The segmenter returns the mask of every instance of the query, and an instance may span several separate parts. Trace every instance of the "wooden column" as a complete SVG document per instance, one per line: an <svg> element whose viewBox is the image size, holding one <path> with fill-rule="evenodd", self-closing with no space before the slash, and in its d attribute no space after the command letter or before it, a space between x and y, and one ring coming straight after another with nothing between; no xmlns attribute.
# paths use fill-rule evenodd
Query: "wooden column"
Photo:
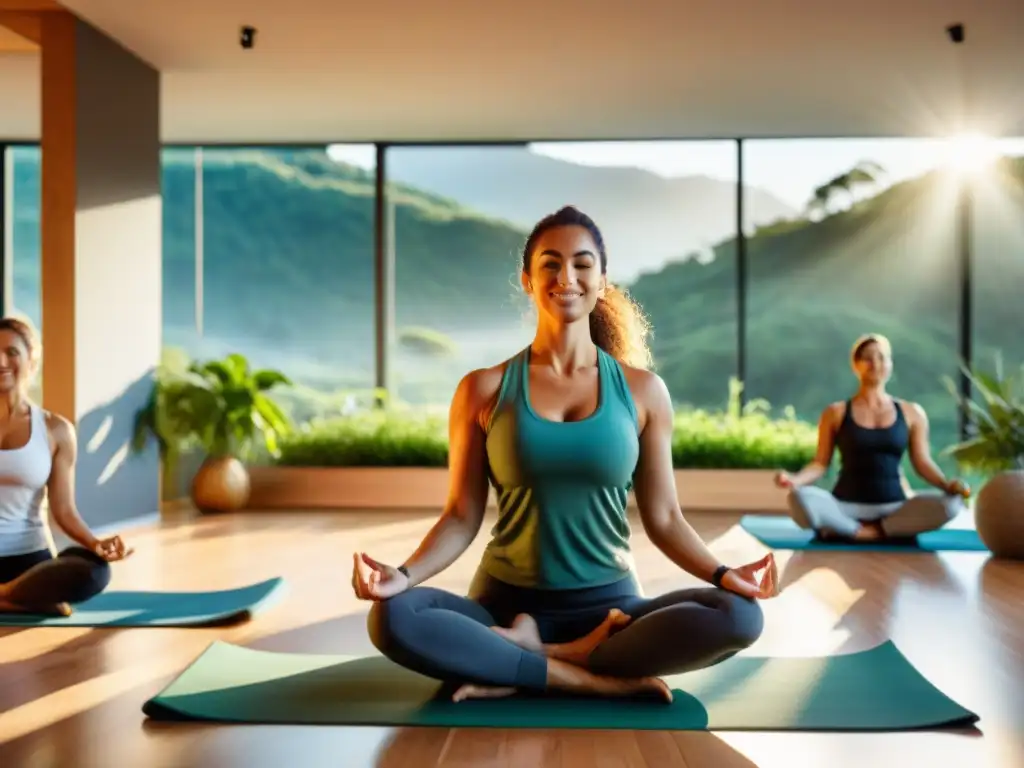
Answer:
<svg viewBox="0 0 1024 768"><path fill-rule="evenodd" d="M80 454L76 481L80 510L90 525L104 525L155 512L159 509L159 460L155 449L138 458L128 452L135 412L146 403L161 347L162 219L159 120L160 75L155 69L85 22L65 11L41 11L41 153L42 161L41 244L44 406L76 422Z"/></svg>

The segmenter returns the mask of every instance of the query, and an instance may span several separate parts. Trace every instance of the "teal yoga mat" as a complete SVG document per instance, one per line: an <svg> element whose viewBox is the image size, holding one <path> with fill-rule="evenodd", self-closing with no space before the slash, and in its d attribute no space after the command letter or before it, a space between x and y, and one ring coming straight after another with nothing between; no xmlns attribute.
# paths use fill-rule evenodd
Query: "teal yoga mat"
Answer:
<svg viewBox="0 0 1024 768"><path fill-rule="evenodd" d="M112 591L103 593L88 601L75 605L71 616L63 617L0 613L0 626L131 627L167 627L206 626L247 620L258 610L265 607L283 591L283 579L275 578L244 587L220 591L194 592Z"/></svg>
<svg viewBox="0 0 1024 768"><path fill-rule="evenodd" d="M438 682L401 668L380 656L355 657L277 653L249 649L218 641L209 646L182 674L143 706L143 712L154 720L191 720L255 724L308 724L463 727L705 730L825 730L872 731L967 726L979 718L943 694L921 675L890 641L860 653L818 658L763 658L738 656L705 670L665 678L674 690L673 704L646 699L631 700L517 695L506 699L472 700L454 704Z"/></svg>
<svg viewBox="0 0 1024 768"><path fill-rule="evenodd" d="M916 538L916 544L912 542L864 542L824 541L816 539L813 532L799 527L791 518L783 516L747 515L740 519L741 527L768 547L776 549L807 550L906 552L927 552L950 551L981 552L988 551L975 530L944 528L922 534Z"/></svg>

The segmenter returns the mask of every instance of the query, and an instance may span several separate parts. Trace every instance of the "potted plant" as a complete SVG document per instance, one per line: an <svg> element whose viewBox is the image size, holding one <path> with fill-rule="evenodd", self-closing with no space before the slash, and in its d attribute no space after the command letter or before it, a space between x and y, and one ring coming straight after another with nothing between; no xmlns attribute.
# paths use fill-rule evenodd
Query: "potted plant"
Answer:
<svg viewBox="0 0 1024 768"><path fill-rule="evenodd" d="M250 478L245 464L263 452L277 456L279 436L290 430L290 422L279 406L266 393L276 386L292 384L284 374L275 370L251 370L247 359L239 354L232 354L221 360L191 363L177 370L167 364L159 367L149 401L136 415L132 449L137 452L142 451L150 437L157 440L166 477L176 477L175 469L184 453L199 449L204 459L191 483L191 500L201 512L233 511L245 506L249 498Z"/></svg>
<svg viewBox="0 0 1024 768"><path fill-rule="evenodd" d="M980 538L996 557L1024 559L1024 365L1013 375L1005 375L1001 358L997 356L992 373L964 370L980 402L961 396L951 379L946 379L947 387L969 417L971 433L968 439L947 449L945 453L953 457L965 472L977 474L984 478L982 486L974 501L976 527Z"/></svg>

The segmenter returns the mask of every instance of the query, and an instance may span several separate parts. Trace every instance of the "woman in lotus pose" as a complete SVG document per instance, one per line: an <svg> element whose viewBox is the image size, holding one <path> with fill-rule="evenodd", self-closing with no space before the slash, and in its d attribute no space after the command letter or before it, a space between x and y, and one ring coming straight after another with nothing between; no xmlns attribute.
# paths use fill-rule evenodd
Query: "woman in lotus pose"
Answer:
<svg viewBox="0 0 1024 768"><path fill-rule="evenodd" d="M471 372L459 383L450 412L450 495L443 513L416 551L398 568L355 552L352 583L358 597L374 601L367 623L374 646L396 663L456 686L454 699L508 695L516 690L558 690L614 696L645 692L671 700L671 693L659 677L716 664L753 644L763 631L763 616L757 600L775 595L775 568L771 557L730 569L719 562L680 513L671 458L673 411L668 391L660 378L647 370L646 326L634 303L606 282L607 256L601 234L591 218L568 206L540 221L525 243L521 282L538 309L538 327L531 345L500 365ZM676 565L714 586L681 590L646 599L640 593L630 549L626 499L633 488L644 528L653 543ZM420 584L449 567L473 542L484 517L490 479L496 489L500 514L467 598Z"/></svg>
<svg viewBox="0 0 1024 768"><path fill-rule="evenodd" d="M74 498L74 479L77 443L75 428L65 418L48 412L29 401L25 393L38 365L40 350L36 334L27 323L14 317L0 319L0 612L69 615L73 603L81 602L101 592L110 581L109 562L130 555L119 537L100 539L93 535L77 513ZM42 506L43 499L48 496L50 517L80 546L69 547L54 558Z"/></svg>
<svg viewBox="0 0 1024 768"><path fill-rule="evenodd" d="M792 517L801 527L814 530L823 538L842 538L863 541L907 538L942 527L962 510L967 488L960 480L946 478L930 456L928 418L919 404L898 399L886 393L886 384L892 372L891 344L885 337L873 333L856 340L850 359L861 386L850 400L829 404L820 416L818 449L814 460L796 474L781 472L776 475L776 485L790 491L788 499ZM901 460L908 451L915 472L938 490L912 495L901 470ZM839 478L832 492L811 486L827 472L837 448L842 462Z"/></svg>

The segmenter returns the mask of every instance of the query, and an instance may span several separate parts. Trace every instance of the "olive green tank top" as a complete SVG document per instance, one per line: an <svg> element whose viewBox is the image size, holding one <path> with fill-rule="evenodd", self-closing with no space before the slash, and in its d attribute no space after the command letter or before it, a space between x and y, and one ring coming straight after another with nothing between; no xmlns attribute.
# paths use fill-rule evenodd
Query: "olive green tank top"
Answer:
<svg viewBox="0 0 1024 768"><path fill-rule="evenodd" d="M506 364L496 406L487 426L486 446L490 477L497 494L499 514L481 566L492 577L515 586L544 589L572 589L610 584L633 573L627 502L639 456L638 415L621 364L598 348L599 402L593 415L576 422L555 422L542 418L531 407L529 393L529 346Z"/></svg>

